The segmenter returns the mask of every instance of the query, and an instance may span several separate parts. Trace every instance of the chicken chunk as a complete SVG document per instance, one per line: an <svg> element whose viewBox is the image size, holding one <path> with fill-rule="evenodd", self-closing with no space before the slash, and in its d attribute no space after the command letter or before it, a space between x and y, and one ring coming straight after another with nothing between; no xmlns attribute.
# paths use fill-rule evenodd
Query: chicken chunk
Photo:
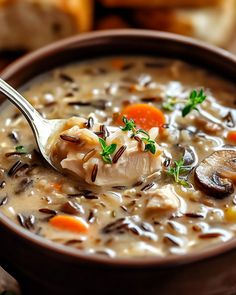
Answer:
<svg viewBox="0 0 236 295"><path fill-rule="evenodd" d="M177 194L176 194L172 185L169 184L153 191L148 191L147 193L149 197L146 207L146 211L148 214L151 213L155 213L167 211L173 211L177 210L180 206L180 201L178 198Z"/></svg>
<svg viewBox="0 0 236 295"><path fill-rule="evenodd" d="M106 146L117 145L114 151L110 156L110 163L105 161L101 154L103 150L99 137L102 129L100 124L96 124L91 128L87 128L85 119L79 118L70 118L63 130L56 137L52 142L50 150L51 159L61 168L65 169L75 175L79 178L85 180L85 182L99 186L131 185L143 176L150 174L161 168L162 156L162 150L155 142L155 152L154 154L149 151L145 151L142 140L132 138L130 132L124 131L117 127L107 127L105 142ZM158 134L158 128L152 128L149 132L151 140L154 140Z"/></svg>

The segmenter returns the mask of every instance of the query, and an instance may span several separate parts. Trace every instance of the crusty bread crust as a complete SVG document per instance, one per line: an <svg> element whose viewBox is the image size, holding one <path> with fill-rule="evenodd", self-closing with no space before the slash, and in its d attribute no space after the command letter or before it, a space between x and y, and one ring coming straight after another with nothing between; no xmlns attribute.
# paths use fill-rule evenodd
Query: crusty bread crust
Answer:
<svg viewBox="0 0 236 295"><path fill-rule="evenodd" d="M141 7L178 7L182 6L189 7L212 6L219 4L221 0L100 0L100 2L104 5L108 7L130 7L134 8ZM223 0L226 1L228 0Z"/></svg>
<svg viewBox="0 0 236 295"><path fill-rule="evenodd" d="M75 18L77 25L78 32L85 32L91 30L93 25L93 0L51 0L48 2L52 1L56 3L60 8L61 9L70 14ZM41 0L36 0L39 1L43 1Z"/></svg>
<svg viewBox="0 0 236 295"><path fill-rule="evenodd" d="M197 8L187 9L183 8L169 9L145 9L135 10L133 13L134 20L139 27L148 29L168 31L201 39L219 46L224 47L227 45L236 27L236 17L235 0L222 0L218 6L203 8Z"/></svg>
<svg viewBox="0 0 236 295"><path fill-rule="evenodd" d="M93 0L12 0L0 0L0 50L17 50L22 49L31 50L40 47L44 45L77 33L91 30L93 23Z"/></svg>
<svg viewBox="0 0 236 295"><path fill-rule="evenodd" d="M154 30L166 31L189 36L193 35L193 27L192 23L188 20L179 18L178 15L174 9L148 9L144 10L140 10L134 11L134 19L138 25L142 28Z"/></svg>

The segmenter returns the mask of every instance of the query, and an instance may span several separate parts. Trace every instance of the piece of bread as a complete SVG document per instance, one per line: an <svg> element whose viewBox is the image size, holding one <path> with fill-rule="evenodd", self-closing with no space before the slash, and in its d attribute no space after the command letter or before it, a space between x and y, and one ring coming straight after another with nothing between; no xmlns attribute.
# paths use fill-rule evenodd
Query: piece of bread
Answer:
<svg viewBox="0 0 236 295"><path fill-rule="evenodd" d="M220 4L214 7L187 9L183 8L169 9L154 9L138 10L134 11L134 20L138 25L140 27L148 29L168 31L193 37L209 42L222 47L226 46L236 28L236 17L235 0L222 0Z"/></svg>
<svg viewBox="0 0 236 295"><path fill-rule="evenodd" d="M92 27L93 9L93 0L0 0L0 50L17 50L22 49L27 50L31 50L60 39L81 32L89 31Z"/></svg>
<svg viewBox="0 0 236 295"><path fill-rule="evenodd" d="M100 1L104 6L111 7L129 7L133 8L142 7L175 7L184 6L188 7L197 6L197 7L202 6L209 6L216 5L218 4L220 0L100 0Z"/></svg>

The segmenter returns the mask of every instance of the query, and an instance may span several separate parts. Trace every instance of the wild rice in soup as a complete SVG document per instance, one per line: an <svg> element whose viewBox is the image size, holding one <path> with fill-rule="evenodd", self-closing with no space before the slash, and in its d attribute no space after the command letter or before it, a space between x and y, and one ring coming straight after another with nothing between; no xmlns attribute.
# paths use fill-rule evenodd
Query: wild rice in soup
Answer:
<svg viewBox="0 0 236 295"><path fill-rule="evenodd" d="M210 73L177 60L141 57L113 57L87 61L56 69L35 79L25 86L22 93L44 117L49 119L60 118L68 119L66 123L50 142L49 154L63 174L51 169L38 153L32 132L23 116L11 104L3 103L0 121L1 176L0 191L0 210L24 228L41 237L91 253L98 253L112 257L163 256L197 251L227 241L235 236L236 228L236 198L235 193L236 171L236 112L234 108L236 101L236 86Z"/></svg>

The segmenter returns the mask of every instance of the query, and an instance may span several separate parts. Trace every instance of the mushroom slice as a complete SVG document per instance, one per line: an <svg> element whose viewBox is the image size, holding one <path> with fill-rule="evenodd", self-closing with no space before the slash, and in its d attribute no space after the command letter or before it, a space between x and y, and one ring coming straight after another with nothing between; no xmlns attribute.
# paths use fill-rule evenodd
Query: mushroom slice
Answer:
<svg viewBox="0 0 236 295"><path fill-rule="evenodd" d="M204 192L208 195L212 196L216 198L221 199L233 193L234 189L233 183L235 182L236 178L235 173L236 175L236 150L220 150L211 154L209 157L205 158L195 170L195 181L198 187Z"/></svg>

